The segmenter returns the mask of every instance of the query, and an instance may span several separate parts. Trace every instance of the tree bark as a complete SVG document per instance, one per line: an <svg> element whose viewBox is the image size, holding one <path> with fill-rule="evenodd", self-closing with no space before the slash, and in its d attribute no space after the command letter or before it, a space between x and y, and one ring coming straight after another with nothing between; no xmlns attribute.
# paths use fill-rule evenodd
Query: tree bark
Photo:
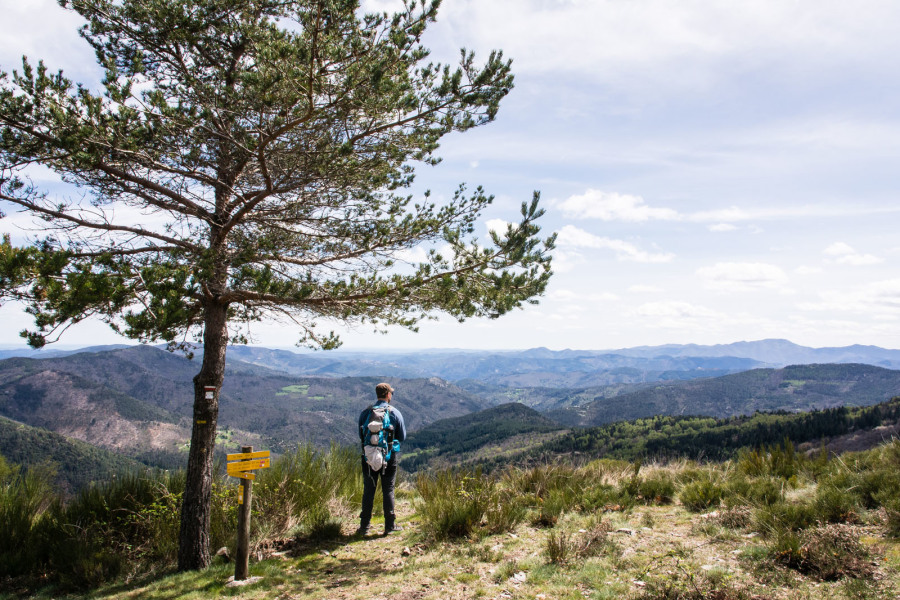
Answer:
<svg viewBox="0 0 900 600"><path fill-rule="evenodd" d="M181 513L178 556L178 571L206 569L210 562L210 505L213 474L212 469L218 411L218 399L224 377L227 342L227 305L212 301L205 307L204 340L204 349L201 369L194 379L195 397L193 413L192 433ZM211 393L207 393L207 388L211 388Z"/></svg>

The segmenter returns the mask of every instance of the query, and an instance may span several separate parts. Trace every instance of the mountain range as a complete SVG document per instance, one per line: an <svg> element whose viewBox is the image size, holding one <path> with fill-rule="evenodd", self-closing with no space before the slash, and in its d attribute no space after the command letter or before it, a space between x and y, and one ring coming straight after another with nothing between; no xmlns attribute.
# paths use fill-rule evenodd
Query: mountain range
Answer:
<svg viewBox="0 0 900 600"><path fill-rule="evenodd" d="M356 416L371 402L375 383L387 379L396 389L394 403L403 411L409 431L434 441L463 424L473 432L468 440L473 455L498 454L559 435L559 431L657 415L702 415L720 417L750 414L757 410L794 412L845 405L866 407L900 395L900 371L874 365L900 365L899 352L866 346L825 349L804 348L779 339L725 346L670 346L609 352L536 349L518 352L441 351L406 353L373 352L297 353L284 350L249 347L230 347L225 382L221 391L217 451L225 452L246 444L280 453L300 443L356 443ZM30 354L0 360L0 415L15 423L65 436L146 464L170 468L183 466L190 430L194 378L200 362L151 346L126 346ZM0 453L9 458L16 435L0 436ZM792 364L802 357L824 364ZM491 445L501 432L505 442ZM432 443L429 454L442 454ZM859 358L864 364L843 362Z"/></svg>

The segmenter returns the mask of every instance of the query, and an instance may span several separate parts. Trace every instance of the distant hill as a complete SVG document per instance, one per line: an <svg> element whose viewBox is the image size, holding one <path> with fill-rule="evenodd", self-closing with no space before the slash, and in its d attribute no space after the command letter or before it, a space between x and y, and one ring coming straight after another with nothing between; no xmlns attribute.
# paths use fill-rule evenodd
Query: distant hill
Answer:
<svg viewBox="0 0 900 600"><path fill-rule="evenodd" d="M796 365L779 369L758 369L715 378L659 385L609 398L600 397L590 404L551 411L546 414L566 426L595 426L617 421L660 415L702 415L720 417L751 414L756 411L786 411L795 412L841 406L864 406L886 401L900 393L900 371L859 364Z"/></svg>
<svg viewBox="0 0 900 600"><path fill-rule="evenodd" d="M107 481L116 475L128 471L145 470L147 466L118 454L104 450L93 445L39 428L30 426L0 417L0 452L9 462L25 466L43 464L49 464L57 471L56 481L60 490L66 494L73 494L93 482Z"/></svg>
<svg viewBox="0 0 900 600"><path fill-rule="evenodd" d="M795 413L758 413L721 419L698 417L658 416L585 429L578 429L536 446L519 456L518 460L543 461L555 455L586 458L650 459L684 457L694 459L717 460L733 458L740 449L780 446L787 439L795 445L813 452L823 447L833 452L869 449L897 437L900 432L900 397L867 407L841 407Z"/></svg>
<svg viewBox="0 0 900 600"><path fill-rule="evenodd" d="M465 465L493 470L511 466L525 466L556 461L581 463L600 458L610 458L630 461L687 458L697 460L721 460L735 457L740 450L779 446L789 439L800 451L814 454L824 447L833 453L871 449L900 435L900 397L868 407L841 407L795 413L758 413L721 419L698 416L658 416L617 422L597 427L565 429L536 427L530 430L528 424L535 418L532 410L523 407L507 413L493 409L461 419L450 419L431 424L428 436L424 431L411 439L409 455L401 462L404 468L416 470ZM479 422L490 428L499 423L496 436L485 435L479 428ZM431 438L442 431L440 442Z"/></svg>
<svg viewBox="0 0 900 600"><path fill-rule="evenodd" d="M453 382L473 380L492 385L513 387L579 388L717 376L763 367L777 368L799 364L855 363L900 369L900 351L860 345L830 348L813 348L801 346L786 340L771 339L718 345L677 345L647 346L610 350L552 350L541 348L519 351L440 350L300 352L252 346L233 346L228 349L229 364L244 363L299 376L424 378L437 377ZM16 354L37 358L70 355L73 350L0 350L0 358ZM99 347L82 350L90 353L117 347Z"/></svg>
<svg viewBox="0 0 900 600"><path fill-rule="evenodd" d="M13 358L0 361L0 414L14 419L134 456L143 452L179 454L189 441L193 398L193 377L199 368L199 363L154 347L135 346L107 351L78 353L44 359ZM217 445L222 449L246 444L265 447L278 453L306 441L323 447L332 441L356 443L356 417L374 398L374 387L382 378L345 378L299 377L232 359L228 366L220 401ZM441 415L456 416L479 411L489 406L487 402L436 377L407 380L388 378L397 389L395 404L404 412L409 430L419 429Z"/></svg>
<svg viewBox="0 0 900 600"><path fill-rule="evenodd" d="M338 376L389 376L403 378L437 377L454 382L469 380L506 387L581 387L713 376L742 371L763 365L756 360L730 357L635 357L590 351L513 351L499 352L454 350L415 352L342 352L307 354L245 346L229 348L230 356L248 363L269 366L295 375Z"/></svg>
<svg viewBox="0 0 900 600"><path fill-rule="evenodd" d="M679 345L645 346L609 351L616 354L639 358L655 357L664 355L675 357L697 356L712 357L736 357L754 360L769 366L778 367L800 364L850 363L866 364L900 370L900 350L893 350L867 345L854 345L843 347L810 348L798 345L783 339L768 339L758 341L713 345L699 345L693 344Z"/></svg>
<svg viewBox="0 0 900 600"><path fill-rule="evenodd" d="M442 465L459 464L466 461L494 458L504 454L516 452L552 438L562 433L563 428L534 410L521 404L511 403L488 409L478 413L440 420L410 435L403 445L404 456L402 464L404 469L413 472L426 464L431 468Z"/></svg>

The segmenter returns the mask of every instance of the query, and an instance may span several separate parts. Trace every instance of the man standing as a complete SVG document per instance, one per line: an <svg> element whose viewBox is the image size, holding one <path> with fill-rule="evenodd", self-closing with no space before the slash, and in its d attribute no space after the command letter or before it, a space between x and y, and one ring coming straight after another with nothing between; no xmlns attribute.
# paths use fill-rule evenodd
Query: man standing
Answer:
<svg viewBox="0 0 900 600"><path fill-rule="evenodd" d="M379 383L376 387L376 403L362 411L359 418L359 434L363 447L362 468L364 485L359 528L356 535L368 535L377 482L380 477L383 499L383 509L385 521L385 535L403 529L396 524L394 508L394 489L399 458L400 442L405 441L406 433L404 421L401 412L390 405L394 389L387 383ZM390 456L386 463L378 469L372 467L366 460L365 447L371 433L368 426L372 412L381 409L388 411L391 431L387 432Z"/></svg>

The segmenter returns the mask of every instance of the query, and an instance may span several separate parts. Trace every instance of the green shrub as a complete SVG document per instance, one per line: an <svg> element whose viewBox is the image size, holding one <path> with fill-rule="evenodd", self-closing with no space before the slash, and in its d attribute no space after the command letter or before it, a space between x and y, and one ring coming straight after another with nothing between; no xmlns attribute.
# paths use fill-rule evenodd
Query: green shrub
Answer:
<svg viewBox="0 0 900 600"><path fill-rule="evenodd" d="M793 443L786 437L782 444L763 448L744 450L739 453L737 461L737 467L738 471L751 477L776 477L795 484L799 476L810 461L801 454L797 453Z"/></svg>
<svg viewBox="0 0 900 600"><path fill-rule="evenodd" d="M149 473L126 473L108 482L85 489L67 505L55 504L41 522L34 547L43 562L65 588L86 589L134 572L169 566L174 563L177 546L180 500L183 489L184 474L180 472L175 474ZM213 530L220 525L213 519ZM222 485L218 478L213 487ZM214 499L213 510L217 508Z"/></svg>
<svg viewBox="0 0 900 600"><path fill-rule="evenodd" d="M816 523L817 519L816 510L808 503L792 503L784 501L761 507L756 509L754 518L757 529L771 538L775 538L784 532L796 532L810 527Z"/></svg>
<svg viewBox="0 0 900 600"><path fill-rule="evenodd" d="M482 523L486 533L495 534L512 531L527 518L527 509L514 491L500 486L491 495L485 511Z"/></svg>
<svg viewBox="0 0 900 600"><path fill-rule="evenodd" d="M544 553L549 563L556 564L566 564L574 553L575 546L571 534L553 530L549 534L544 549Z"/></svg>
<svg viewBox="0 0 900 600"><path fill-rule="evenodd" d="M672 503L675 497L676 489L673 477L668 472L660 471L644 479L640 480L637 486L637 500L647 504L666 505Z"/></svg>
<svg viewBox="0 0 900 600"><path fill-rule="evenodd" d="M24 575L33 568L35 561L39 559L35 533L35 527L46 512L57 499L51 490L51 484L54 473L50 467L35 467L22 474L17 467L9 466L0 455L0 577Z"/></svg>
<svg viewBox="0 0 900 600"><path fill-rule="evenodd" d="M879 497L879 501L884 508L885 514L886 533L889 537L896 538L900 538L900 497L891 494Z"/></svg>
<svg viewBox="0 0 900 600"><path fill-rule="evenodd" d="M437 540L466 537L475 533L490 505L500 500L496 493L497 484L494 479L486 475L480 469L441 470L433 474L420 473L416 480L416 488L420 497L415 503L416 509L421 517L424 532Z"/></svg>
<svg viewBox="0 0 900 600"><path fill-rule="evenodd" d="M815 512L816 520L825 523L849 523L858 522L858 497L848 490L829 483L819 485L812 503L812 507Z"/></svg>
<svg viewBox="0 0 900 600"><path fill-rule="evenodd" d="M783 500L784 496L783 488L786 482L770 477L749 478L739 475L730 479L725 485L725 504L730 507L744 505L770 505Z"/></svg>
<svg viewBox="0 0 900 600"><path fill-rule="evenodd" d="M685 485L682 489L679 495L679 499L686 509L693 512L701 512L717 506L720 504L725 495L725 491L724 487L720 481L713 473L707 472L706 476L697 479Z"/></svg>
<svg viewBox="0 0 900 600"><path fill-rule="evenodd" d="M274 460L270 468L260 471L254 484L254 510L252 538L257 541L269 537L277 537L296 533L319 538L335 530L335 525L340 523L335 511L357 504L362 494L362 482L360 476L360 457L357 449L344 446L332 445L328 451L317 450L310 444L304 444Z"/></svg>
<svg viewBox="0 0 900 600"><path fill-rule="evenodd" d="M813 528L799 533L785 534L785 541L778 539L772 549L775 560L789 567L823 581L832 581L846 577L857 578L866 577L872 574L871 558L865 547L860 544L858 537L849 526L830 524Z"/></svg>

